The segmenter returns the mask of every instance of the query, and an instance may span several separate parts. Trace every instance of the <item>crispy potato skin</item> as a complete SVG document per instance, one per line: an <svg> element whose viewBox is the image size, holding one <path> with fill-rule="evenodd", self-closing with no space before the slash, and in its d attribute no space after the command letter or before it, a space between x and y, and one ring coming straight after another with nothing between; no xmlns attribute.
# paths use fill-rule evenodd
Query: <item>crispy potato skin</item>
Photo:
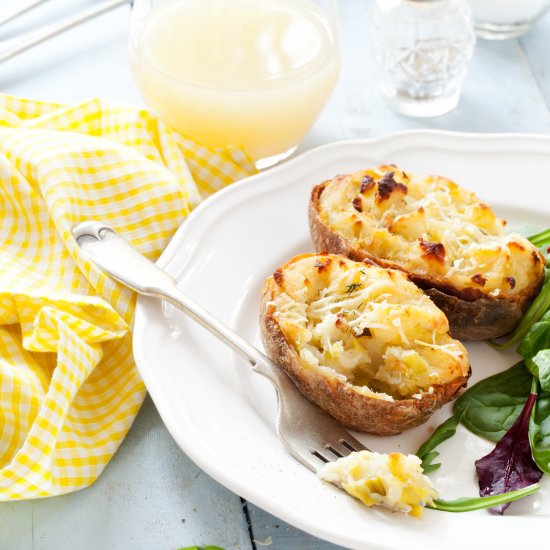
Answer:
<svg viewBox="0 0 550 550"><path fill-rule="evenodd" d="M511 332L520 321L531 302L531 299L515 300L505 300L486 296L469 301L444 292L436 288L425 288L421 283L417 283L440 309L444 312L449 320L451 336L460 340L486 340L496 338Z"/></svg>
<svg viewBox="0 0 550 550"><path fill-rule="evenodd" d="M304 396L313 402L347 428L376 435L395 435L426 421L433 412L455 397L461 388L466 386L469 375L457 378L447 384L433 385L433 393L424 395L419 399L407 399L387 401L364 395L356 391L352 385L337 378L319 374L303 367L301 359L291 344L286 339L274 315L275 307L271 303L280 292L274 280L271 276L267 281L261 296L260 325L262 339L266 353L293 381Z"/></svg>
<svg viewBox="0 0 550 550"><path fill-rule="evenodd" d="M452 337L461 340L482 340L498 338L507 334L514 329L542 287L543 279L536 281L522 293L512 298L503 298L487 295L477 288L458 289L442 281L438 275L429 277L405 271L409 279L422 289L446 315L450 324ZM323 182L312 189L308 210L309 224L312 240L318 252L323 251L346 256L355 261L371 261L383 267L398 269L404 271L402 267L385 260L373 257L337 232L333 231L325 224L320 215L320 198L328 182Z"/></svg>

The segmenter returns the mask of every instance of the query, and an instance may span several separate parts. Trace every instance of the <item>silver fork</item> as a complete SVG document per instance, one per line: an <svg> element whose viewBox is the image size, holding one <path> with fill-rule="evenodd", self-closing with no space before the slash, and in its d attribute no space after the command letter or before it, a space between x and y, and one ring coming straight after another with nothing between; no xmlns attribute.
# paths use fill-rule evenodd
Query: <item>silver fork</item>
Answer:
<svg viewBox="0 0 550 550"><path fill-rule="evenodd" d="M292 455L302 464L315 472L326 463L348 455L353 451L367 450L365 446L350 434L335 420L303 396L291 380L279 367L260 351L214 317L181 291L173 278L139 253L108 226L98 222L84 222L73 228L73 235L86 256L104 272L124 285L143 295L152 296L168 301L186 314L247 360L255 371L267 377L277 389L278 405L277 431L280 439Z"/></svg>

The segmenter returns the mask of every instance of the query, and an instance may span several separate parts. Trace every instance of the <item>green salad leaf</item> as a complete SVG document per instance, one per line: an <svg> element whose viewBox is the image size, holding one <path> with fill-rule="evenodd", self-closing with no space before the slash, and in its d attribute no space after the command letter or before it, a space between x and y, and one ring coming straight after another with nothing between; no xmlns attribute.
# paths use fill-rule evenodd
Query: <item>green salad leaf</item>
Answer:
<svg viewBox="0 0 550 550"><path fill-rule="evenodd" d="M523 408L531 389L532 377L522 361L509 369L482 380L467 390L455 403L454 409L455 414L462 415L461 423L473 433L495 442L499 441L514 423Z"/></svg>
<svg viewBox="0 0 550 550"><path fill-rule="evenodd" d="M541 317L539 321L533 324L516 350L521 356L525 358L526 366L534 376L538 377L538 371L536 366L533 362L534 357L540 350L550 349L550 310Z"/></svg>
<svg viewBox="0 0 550 550"><path fill-rule="evenodd" d="M520 235L530 240L531 238L536 237L541 233L545 233L550 230L543 230L538 226L533 225L529 224L525 224L518 226L510 226L508 233L515 233Z"/></svg>
<svg viewBox="0 0 550 550"><path fill-rule="evenodd" d="M461 420L462 414L455 414L439 425L430 437L430 438L421 445L416 454L422 461L422 466L424 473L429 473L435 471L440 468L441 463L433 463L433 461L440 453L433 449L454 435Z"/></svg>
<svg viewBox="0 0 550 550"><path fill-rule="evenodd" d="M545 280L541 290L509 338L509 339L502 343L488 342L494 349L505 349L520 344L528 334L533 325L542 318L550 307L550 269L545 268Z"/></svg>
<svg viewBox="0 0 550 550"><path fill-rule="evenodd" d="M538 378L540 382L541 387L543 391L550 391L550 349L541 349L532 359L533 364L536 368Z"/></svg>
<svg viewBox="0 0 550 550"><path fill-rule="evenodd" d="M529 428L529 437L531 448L532 456L538 467L545 473L550 473L550 392L540 391L537 400L531 416Z"/></svg>
<svg viewBox="0 0 550 550"><path fill-rule="evenodd" d="M455 414L451 419L461 414L461 423L472 432L497 443L513 424L519 415L531 390L533 379L522 361L509 369L479 382L466 391L455 403ZM550 391L540 390L529 424L529 437L533 459L541 470L546 473L550 473ZM435 452L431 447L427 451Z"/></svg>
<svg viewBox="0 0 550 550"><path fill-rule="evenodd" d="M533 494L540 489L540 484L536 483L524 488L506 493L482 497L466 497L453 500L434 500L434 504L426 507L436 510L451 512L467 512L486 508L490 508L517 500Z"/></svg>
<svg viewBox="0 0 550 550"><path fill-rule="evenodd" d="M550 228L549 228L543 230L535 231L534 226L524 226L525 231L524 236L535 246L539 247L550 246Z"/></svg>

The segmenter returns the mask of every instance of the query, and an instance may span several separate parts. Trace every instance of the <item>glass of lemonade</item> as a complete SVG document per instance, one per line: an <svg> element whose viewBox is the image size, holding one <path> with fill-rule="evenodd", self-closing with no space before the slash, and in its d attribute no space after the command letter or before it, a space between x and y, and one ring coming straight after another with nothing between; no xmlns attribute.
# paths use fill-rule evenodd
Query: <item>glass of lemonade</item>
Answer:
<svg viewBox="0 0 550 550"><path fill-rule="evenodd" d="M274 164L290 155L314 123L327 101L336 83L339 71L339 51L336 27L336 0L135 0L133 9L130 43L130 57L134 76L145 102L159 113L164 122L179 132L210 147L229 146L242 146L260 169Z"/></svg>

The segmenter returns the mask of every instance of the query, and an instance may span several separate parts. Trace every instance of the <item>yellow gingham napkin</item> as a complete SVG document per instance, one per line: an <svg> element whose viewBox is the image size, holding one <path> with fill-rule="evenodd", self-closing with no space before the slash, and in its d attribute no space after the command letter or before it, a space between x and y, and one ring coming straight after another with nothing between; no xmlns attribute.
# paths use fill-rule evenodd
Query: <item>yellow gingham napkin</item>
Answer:
<svg viewBox="0 0 550 550"><path fill-rule="evenodd" d="M201 199L254 170L241 151L211 151L165 128L151 112L96 100L70 106L0 96L0 500L33 498L62 494L88 486L97 478L124 438L146 394L133 361L129 328L134 311L135 295L109 279L83 258L70 232L82 220L101 220L111 225L145 256L156 259L186 215Z"/></svg>

